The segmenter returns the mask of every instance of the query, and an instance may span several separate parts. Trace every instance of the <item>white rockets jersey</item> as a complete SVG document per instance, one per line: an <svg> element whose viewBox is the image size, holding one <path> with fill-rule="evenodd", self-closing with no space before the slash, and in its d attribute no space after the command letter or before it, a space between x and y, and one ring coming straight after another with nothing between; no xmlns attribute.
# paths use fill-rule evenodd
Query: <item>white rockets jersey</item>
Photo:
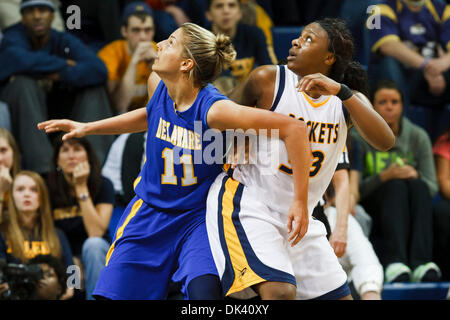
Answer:
<svg viewBox="0 0 450 320"><path fill-rule="evenodd" d="M274 97L271 110L278 113L304 120L307 124L312 156L312 163L310 173L308 197L308 211L311 215L327 188L337 167L338 162L344 150L347 134L347 127L344 114L342 101L335 96L322 96L315 100L302 92L298 92L296 86L300 78L285 66L278 66ZM267 139L259 137L257 148L251 148L250 155L250 164L238 165L233 173L233 178L249 187L257 188L261 200L274 211L287 214L293 199L293 187L292 170L288 158L287 150L283 141L273 138Z"/></svg>

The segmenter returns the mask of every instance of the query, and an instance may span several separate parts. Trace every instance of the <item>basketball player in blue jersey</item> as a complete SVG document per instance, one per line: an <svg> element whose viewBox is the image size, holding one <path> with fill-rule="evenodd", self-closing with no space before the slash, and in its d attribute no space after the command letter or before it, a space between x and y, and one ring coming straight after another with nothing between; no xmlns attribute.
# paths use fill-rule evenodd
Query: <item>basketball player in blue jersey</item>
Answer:
<svg viewBox="0 0 450 320"><path fill-rule="evenodd" d="M223 65L231 63L235 55L230 39L223 35L216 35L194 24L187 23L183 25L168 38L158 44L158 51L148 83L148 94L151 99L146 107L111 118L89 123L83 123L66 120L51 120L38 124L38 128L47 132L66 131L63 140L95 134L120 134L130 132L148 131L146 150L146 161L135 183L136 196L129 204L119 222L113 241L106 258L106 265L101 274L93 294L99 299L166 299L170 280L181 283L181 290L186 299L222 299L221 286L208 241L205 223L206 197L211 184L222 169L222 163L206 164L203 157L199 163L195 159L195 153L207 149L212 142L202 138L198 125L204 130L212 128L223 132L228 129L257 130L264 129L271 135L271 129L277 129L279 136L286 145L294 172L295 195L290 209L292 243L297 243L306 232L308 173L311 159L305 124L287 116L236 104L222 95L209 83L221 73Z"/></svg>
<svg viewBox="0 0 450 320"><path fill-rule="evenodd" d="M275 163L254 163L237 165L232 174L221 173L210 188L207 203L207 230L213 255L222 283L224 295L239 298L250 297L257 294L263 299L351 299L346 275L326 238L326 230L322 223L312 218L307 218L308 230L300 242L294 246L287 241L286 223L289 209L288 205L295 195L289 157L281 144L271 143L256 150L254 158L265 158L277 153L280 161ZM313 160L311 164L308 195L308 213L309 217L330 183L344 148L349 124L348 115L359 132L374 147L381 150L388 150L394 145L395 137L383 118L374 111L367 98L359 92L353 92L345 83L360 91L367 82L367 77L360 65L352 61L353 39L344 21L337 19L325 19L306 25L298 39L293 39L286 66L263 66L255 69L243 83L230 95L235 102L291 116L307 124Z"/></svg>

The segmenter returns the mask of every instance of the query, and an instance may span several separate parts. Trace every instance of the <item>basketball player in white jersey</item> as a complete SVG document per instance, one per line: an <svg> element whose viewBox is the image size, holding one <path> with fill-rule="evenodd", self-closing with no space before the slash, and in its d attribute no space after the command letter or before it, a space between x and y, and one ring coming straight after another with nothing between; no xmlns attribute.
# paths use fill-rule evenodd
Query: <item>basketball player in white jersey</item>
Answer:
<svg viewBox="0 0 450 320"><path fill-rule="evenodd" d="M303 221L309 222L306 233L293 238L289 208L293 199L294 189L292 181L292 172L284 145L273 139L257 150L259 159L278 159L259 163L238 165L231 174L221 173L209 190L206 219L209 239L214 258L222 283L224 295L244 298L257 294L263 299L351 299L346 275L327 239L324 225L311 217L314 208L320 200L331 180L344 147L350 120L361 134L371 145L380 150L389 150L395 142L394 135L383 119L376 113L363 95L348 88L343 82L346 78L355 90L364 83L355 79L352 75L366 75L359 64L352 62L353 44L352 37L343 20L325 19L307 25L298 39L293 40L286 66L263 66L254 70L243 84L234 91L231 98L241 104L251 105L291 116L307 123L312 155L308 192L308 215Z"/></svg>

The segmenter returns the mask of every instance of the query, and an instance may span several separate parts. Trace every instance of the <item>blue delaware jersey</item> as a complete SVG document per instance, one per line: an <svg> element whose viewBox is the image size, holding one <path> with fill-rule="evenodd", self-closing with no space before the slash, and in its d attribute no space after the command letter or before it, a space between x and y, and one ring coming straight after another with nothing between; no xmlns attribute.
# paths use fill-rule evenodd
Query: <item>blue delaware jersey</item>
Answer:
<svg viewBox="0 0 450 320"><path fill-rule="evenodd" d="M222 143L213 138L206 142L203 138L204 131L210 129L207 123L207 114L210 108L216 101L228 99L213 86L209 85L201 89L193 105L187 110L183 112L176 111L174 102L169 95L165 83L161 81L147 106L148 132L146 150L146 160L141 172L135 182L135 189L136 195L151 206L163 210L185 211L206 206L206 200L209 187L222 169ZM220 145L220 148L213 148L214 145Z"/></svg>

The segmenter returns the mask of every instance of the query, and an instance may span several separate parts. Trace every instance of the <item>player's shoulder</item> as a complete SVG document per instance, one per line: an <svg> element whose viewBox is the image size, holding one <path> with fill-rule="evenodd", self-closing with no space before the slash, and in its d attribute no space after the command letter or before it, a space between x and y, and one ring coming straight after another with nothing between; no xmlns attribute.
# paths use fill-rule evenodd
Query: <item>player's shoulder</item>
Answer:
<svg viewBox="0 0 450 320"><path fill-rule="evenodd" d="M275 81L277 73L277 71L279 67L276 65L264 65L258 67L253 70L249 76L249 78L252 82L261 83L269 82L271 83Z"/></svg>
<svg viewBox="0 0 450 320"><path fill-rule="evenodd" d="M151 72L151 73L147 81L147 88L148 98L151 99L156 90L160 85L163 86L164 84L161 79L156 73L157 72Z"/></svg>

